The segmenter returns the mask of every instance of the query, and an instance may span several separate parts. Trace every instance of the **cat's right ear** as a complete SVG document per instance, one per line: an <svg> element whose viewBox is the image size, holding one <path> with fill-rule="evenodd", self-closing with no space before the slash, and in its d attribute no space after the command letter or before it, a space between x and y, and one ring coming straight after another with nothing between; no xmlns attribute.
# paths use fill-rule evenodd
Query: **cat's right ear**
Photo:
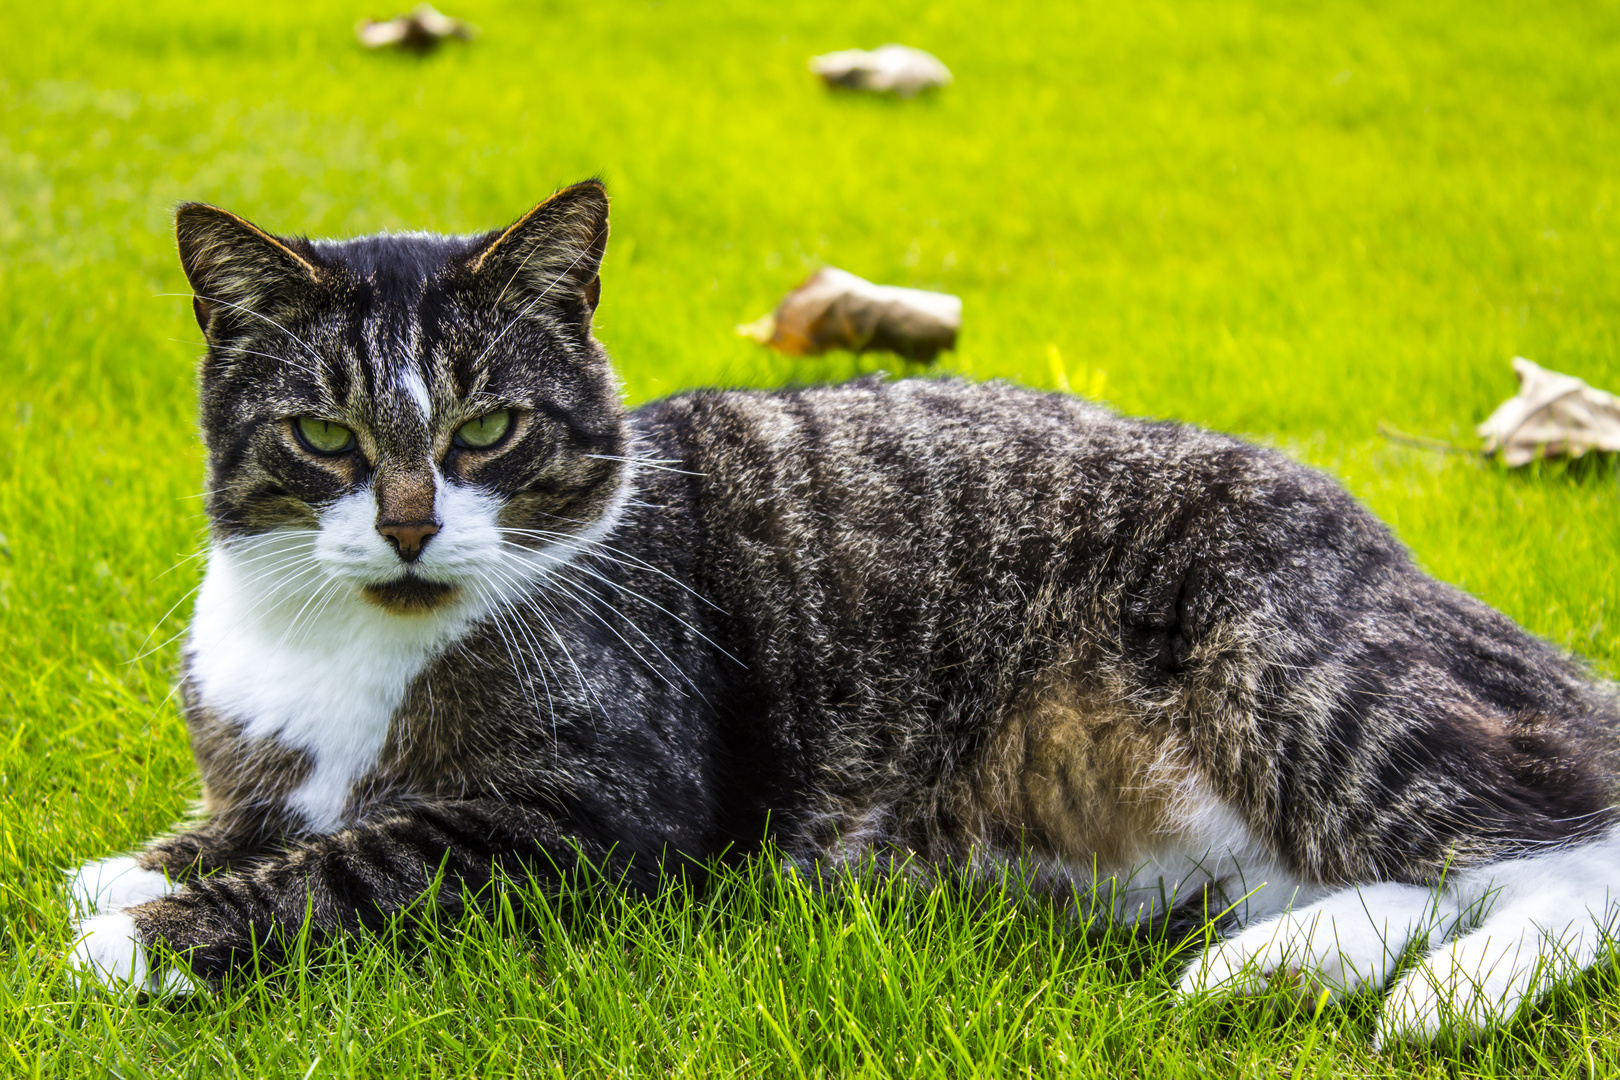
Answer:
<svg viewBox="0 0 1620 1080"><path fill-rule="evenodd" d="M175 223L180 262L194 292L194 309L199 326L210 340L215 340L226 327L272 318L272 312L321 283L322 269L283 240L270 235L244 219L219 208L201 203L186 203L177 210Z"/></svg>

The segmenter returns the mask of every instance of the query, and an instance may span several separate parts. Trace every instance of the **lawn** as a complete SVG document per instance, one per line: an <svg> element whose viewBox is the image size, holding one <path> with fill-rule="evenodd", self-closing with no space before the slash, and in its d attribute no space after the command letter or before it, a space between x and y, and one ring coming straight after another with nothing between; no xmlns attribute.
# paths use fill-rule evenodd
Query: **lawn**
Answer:
<svg viewBox="0 0 1620 1080"><path fill-rule="evenodd" d="M350 940L314 954L282 983L245 982L183 1007L78 992L59 961L70 938L60 870L136 843L180 818L197 792L183 730L169 691L204 540L192 373L200 342L168 227L178 200L211 200L275 230L333 236L382 229L476 230L507 223L556 186L597 174L615 198L598 329L636 402L701 384L770 385L919 369L873 355L784 360L734 334L818 264L963 296L965 331L940 371L1082 392L1125 412L1181 419L1240 433L1332 471L1396 530L1424 564L1612 674L1620 670L1620 522L1612 467L1504 469L1489 461L1388 443L1378 422L1460 443L1513 385L1514 354L1618 391L1620 10L1595 3L1057 3L894 0L872 5L457 0L484 37L425 59L363 52L350 31L369 3L67 2L10 7L0 45L0 1027L0 1069L19 1076L834 1075L1593 1076L1620 1071L1620 979L1593 975L1473 1047L1370 1054L1371 1002L1288 1015L1266 1006L1180 1008L1168 995L1181 955L1173 935L1087 935L1081 912L1024 897L1013 880L922 890L900 881L821 891L760 861L703 895L556 909L542 896L473 925L394 943ZM811 54L893 39L936 51L958 79L944 94L905 103L826 93L805 69Z"/></svg>

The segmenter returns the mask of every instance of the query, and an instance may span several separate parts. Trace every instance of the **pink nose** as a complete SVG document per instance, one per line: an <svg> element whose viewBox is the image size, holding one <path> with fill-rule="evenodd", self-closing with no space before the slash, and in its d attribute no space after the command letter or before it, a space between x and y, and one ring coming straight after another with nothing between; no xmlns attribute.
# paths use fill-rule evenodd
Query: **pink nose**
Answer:
<svg viewBox="0 0 1620 1080"><path fill-rule="evenodd" d="M415 562L430 538L440 530L439 524L430 521L405 523L391 523L379 522L376 530L392 543L400 557L407 562Z"/></svg>

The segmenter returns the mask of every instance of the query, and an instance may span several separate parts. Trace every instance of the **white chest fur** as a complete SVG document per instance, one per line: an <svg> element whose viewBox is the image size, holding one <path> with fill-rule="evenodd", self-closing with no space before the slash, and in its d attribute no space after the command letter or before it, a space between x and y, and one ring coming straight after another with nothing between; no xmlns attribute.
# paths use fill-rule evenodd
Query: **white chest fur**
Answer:
<svg viewBox="0 0 1620 1080"><path fill-rule="evenodd" d="M393 717L411 684L434 655L459 635L468 623L464 612L403 618L367 604L348 583L330 581L311 568L301 574L268 569L312 543L308 534L289 534L277 543L256 545L246 557L220 547L212 553L195 611L188 653L188 671L204 704L241 724L246 738L272 739L310 755L314 770L288 798L287 807L318 833L344 825L344 808L352 782L376 765Z"/></svg>
<svg viewBox="0 0 1620 1080"><path fill-rule="evenodd" d="M460 588L460 599L424 615L399 615L365 601L362 587L396 580L401 571L397 555L375 530L376 505L365 487L322 511L319 528L273 532L214 547L196 605L187 654L187 671L203 703L241 726L247 739L273 739L310 757L313 767L306 780L287 797L287 808L316 833L341 828L352 783L376 766L392 721L412 683L430 662L491 610L514 603L528 588L611 530L627 498L628 484L622 486L601 518L572 541L531 550L506 541L497 522L501 504L492 496L440 480L434 509L444 524L413 569L424 578Z"/></svg>

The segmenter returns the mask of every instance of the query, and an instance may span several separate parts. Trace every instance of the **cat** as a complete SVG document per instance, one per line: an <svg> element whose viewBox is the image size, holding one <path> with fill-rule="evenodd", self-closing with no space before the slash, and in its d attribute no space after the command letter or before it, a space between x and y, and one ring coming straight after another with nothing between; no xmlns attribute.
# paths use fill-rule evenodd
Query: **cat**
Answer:
<svg viewBox="0 0 1620 1080"><path fill-rule="evenodd" d="M558 191L509 228L474 236L387 234L340 241L276 237L221 209L188 203L175 216L179 253L207 345L199 377L211 542L178 683L202 786L202 818L136 852L86 864L70 881L82 920L70 960L86 979L155 992L200 990L249 965L281 962L289 936L376 926L429 893L448 916L515 879L556 883L584 860L634 892L648 892L771 845L805 864L900 854L921 866L1037 865L1051 882L1090 889L1120 920L1229 909L1237 925L1186 969L1181 993L1244 996L1290 980L1302 999L1388 989L1375 1038L1417 1040L1500 1022L1555 978L1594 964L1605 944L1620 867L1615 798L1616 696L1579 664L1471 597L1422 573L1391 534L1332 480L1269 450L1184 425L1126 419L1069 396L945 379L875 380L771 392L698 390L625 411L610 359L591 333L609 221L605 188L592 180ZM1411 945L1427 953L1402 974L1397 963Z"/></svg>

